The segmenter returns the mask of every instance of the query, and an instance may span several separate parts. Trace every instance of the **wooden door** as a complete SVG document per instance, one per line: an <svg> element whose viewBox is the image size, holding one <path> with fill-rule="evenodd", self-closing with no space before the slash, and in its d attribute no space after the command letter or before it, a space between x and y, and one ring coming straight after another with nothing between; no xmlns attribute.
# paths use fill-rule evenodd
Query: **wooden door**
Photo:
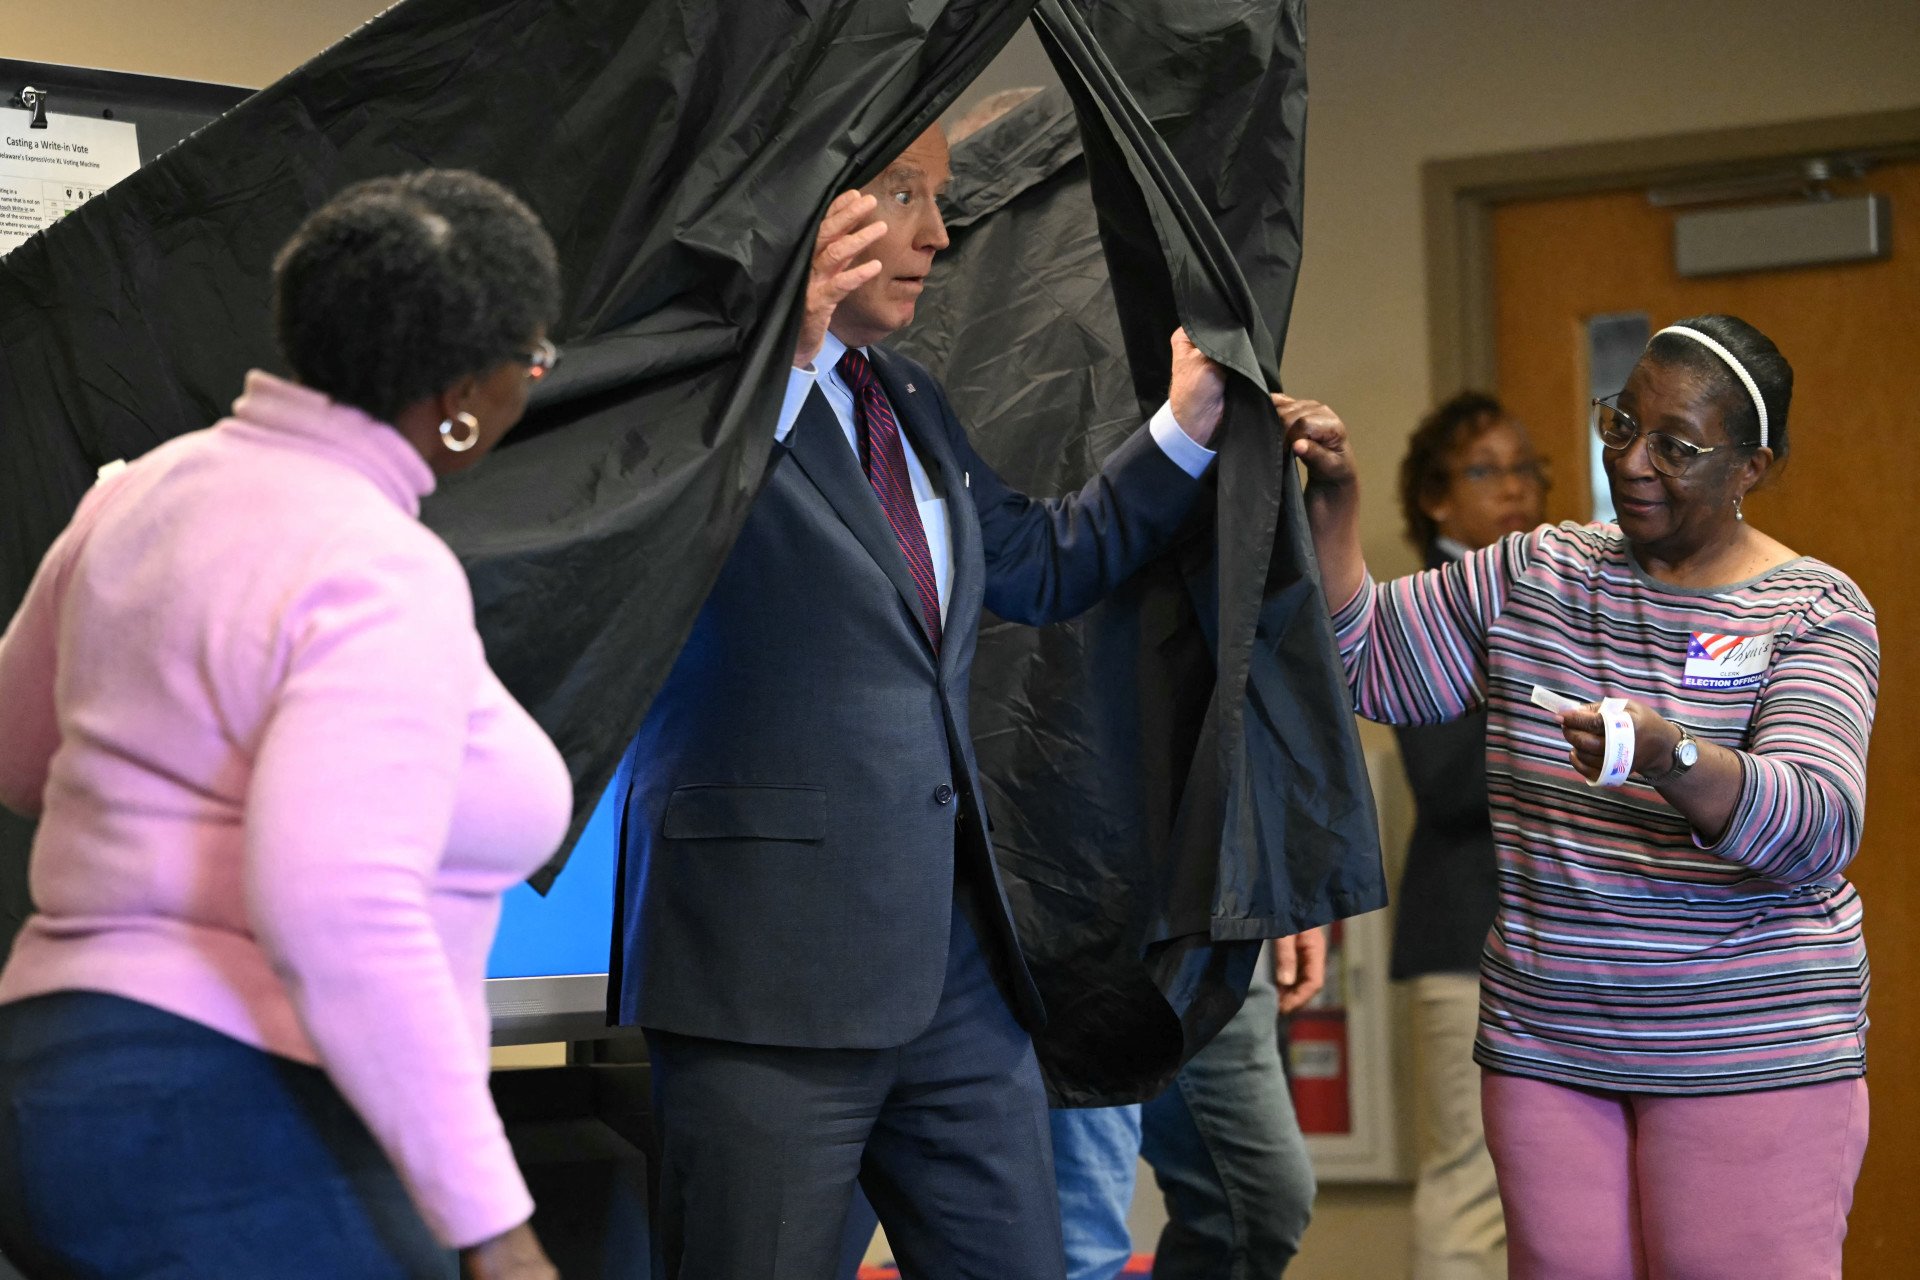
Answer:
<svg viewBox="0 0 1920 1280"><path fill-rule="evenodd" d="M1920 840L1920 599L1915 566L1920 538L1920 163L1905 161L1835 187L1839 196L1874 191L1890 197L1894 212L1893 256L1887 261L1706 279L1681 279L1672 266L1672 210L1651 207L1642 189L1511 202L1493 210L1497 387L1508 406L1530 425L1553 467L1550 519L1588 519L1588 320L1607 313L1645 312L1654 329L1695 313L1727 312L1748 320L1773 338L1795 369L1790 462L1774 483L1745 504L1749 520L1797 550L1827 560L1856 579L1876 608L1882 651L1880 699L1871 745L1865 843L1849 874L1861 890L1872 977L1868 1042L1871 1136L1847 1244L1847 1275L1854 1280L1891 1280L1920 1273L1920 1214L1913 1209L1912 1167L1920 1146L1920 865L1911 846Z"/></svg>

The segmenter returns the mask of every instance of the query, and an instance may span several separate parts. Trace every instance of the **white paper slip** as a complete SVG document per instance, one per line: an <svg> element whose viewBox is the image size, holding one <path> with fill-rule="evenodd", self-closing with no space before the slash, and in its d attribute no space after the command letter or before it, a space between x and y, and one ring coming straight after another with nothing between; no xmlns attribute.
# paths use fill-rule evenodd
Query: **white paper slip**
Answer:
<svg viewBox="0 0 1920 1280"><path fill-rule="evenodd" d="M1530 700L1536 705L1552 713L1574 710L1589 704L1555 691L1542 686L1535 685L1531 691Z"/></svg>

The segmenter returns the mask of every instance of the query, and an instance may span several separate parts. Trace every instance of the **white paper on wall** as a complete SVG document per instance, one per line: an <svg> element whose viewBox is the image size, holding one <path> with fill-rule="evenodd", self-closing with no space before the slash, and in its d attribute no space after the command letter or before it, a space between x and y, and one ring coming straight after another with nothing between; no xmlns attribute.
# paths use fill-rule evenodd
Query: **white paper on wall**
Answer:
<svg viewBox="0 0 1920 1280"><path fill-rule="evenodd" d="M46 129L30 129L28 112L0 112L5 127L0 129L0 254L4 254L140 167L136 125L130 122L48 113Z"/></svg>

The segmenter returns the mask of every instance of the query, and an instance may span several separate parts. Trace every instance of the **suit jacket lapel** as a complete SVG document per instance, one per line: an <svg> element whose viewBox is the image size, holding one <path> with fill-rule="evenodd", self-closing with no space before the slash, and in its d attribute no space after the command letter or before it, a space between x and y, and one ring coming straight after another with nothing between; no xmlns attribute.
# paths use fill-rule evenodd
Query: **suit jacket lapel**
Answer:
<svg viewBox="0 0 1920 1280"><path fill-rule="evenodd" d="M790 434L792 457L893 584L916 621L920 616L920 597L891 526L840 425L821 392L816 389L809 394ZM915 627L925 640L924 628Z"/></svg>
<svg viewBox="0 0 1920 1280"><path fill-rule="evenodd" d="M943 636L970 638L979 625L984 584L984 566L981 536L968 476L960 466L930 389L920 387L900 360L883 347L869 347L874 367L907 437L937 487L946 499L951 540L951 587ZM964 644L942 643L942 667L966 649Z"/></svg>

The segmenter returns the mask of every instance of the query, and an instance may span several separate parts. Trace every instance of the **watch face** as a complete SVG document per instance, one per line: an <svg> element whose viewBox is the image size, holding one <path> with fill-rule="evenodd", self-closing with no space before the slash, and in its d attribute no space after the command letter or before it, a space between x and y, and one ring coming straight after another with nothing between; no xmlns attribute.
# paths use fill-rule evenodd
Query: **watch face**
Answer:
<svg viewBox="0 0 1920 1280"><path fill-rule="evenodd" d="M1676 762L1683 767L1690 768L1696 764L1699 755L1697 743L1692 738L1685 738L1677 745L1675 751Z"/></svg>

